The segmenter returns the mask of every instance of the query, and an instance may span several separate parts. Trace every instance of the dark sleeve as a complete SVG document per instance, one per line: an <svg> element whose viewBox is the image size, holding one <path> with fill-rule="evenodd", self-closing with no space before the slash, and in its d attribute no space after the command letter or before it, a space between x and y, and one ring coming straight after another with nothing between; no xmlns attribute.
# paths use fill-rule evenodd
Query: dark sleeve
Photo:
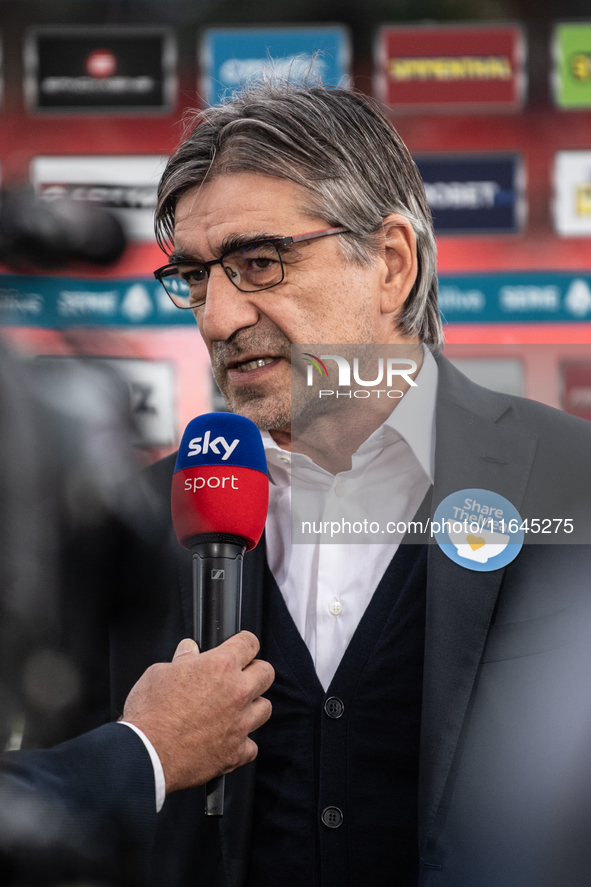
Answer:
<svg viewBox="0 0 591 887"><path fill-rule="evenodd" d="M23 884L52 884L63 880L95 879L102 884L140 885L145 882L156 819L154 775L149 755L141 739L129 728L121 724L111 723L48 750L30 750L6 753L0 757L0 883Z"/></svg>

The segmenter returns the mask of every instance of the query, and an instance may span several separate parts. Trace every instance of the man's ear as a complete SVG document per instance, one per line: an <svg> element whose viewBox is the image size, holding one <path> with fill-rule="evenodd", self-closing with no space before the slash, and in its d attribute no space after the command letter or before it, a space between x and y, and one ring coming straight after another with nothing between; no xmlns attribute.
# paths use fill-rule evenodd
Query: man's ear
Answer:
<svg viewBox="0 0 591 887"><path fill-rule="evenodd" d="M382 312L386 314L393 313L398 313L411 291L416 279L418 271L418 265L416 245L416 235L409 220L399 214L392 214L384 219L382 228L383 236L383 258L385 265L385 271L382 283Z"/></svg>

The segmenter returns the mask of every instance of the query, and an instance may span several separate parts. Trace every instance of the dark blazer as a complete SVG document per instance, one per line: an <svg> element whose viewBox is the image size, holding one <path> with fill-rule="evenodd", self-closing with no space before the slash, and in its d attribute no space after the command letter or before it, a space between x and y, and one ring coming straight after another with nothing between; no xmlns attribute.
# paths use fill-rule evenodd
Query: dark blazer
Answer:
<svg viewBox="0 0 591 887"><path fill-rule="evenodd" d="M48 750L30 750L6 753L0 757L0 883L21 884L50 884L90 879L107 884L136 885L144 883L147 873L152 839L156 822L155 795L153 769L148 753L142 741L130 728L117 724L109 724Z"/></svg>
<svg viewBox="0 0 591 887"><path fill-rule="evenodd" d="M436 457L433 508L450 493L469 488L493 490L509 499L525 518L573 518L579 535L526 543L517 558L504 569L478 573L455 564L434 543L429 546L419 802L420 827L421 887L532 887L547 844L555 797L570 766L569 751L582 730L581 715L589 693L572 682L575 628L586 624L584 610L591 573L588 546L555 543L588 542L582 523L589 518L591 495L591 425L534 402L495 393L473 384L441 356L436 421ZM151 883L160 887L242 887L247 866L255 763L227 776L226 814L220 821L204 818L201 789L178 793L167 798L156 832ZM163 614L158 620L141 614L112 628L112 715L117 715L132 684L152 661L170 659L180 638L192 632L191 559L169 532L161 550L169 566L162 592ZM245 557L243 627L260 633L264 551L261 545ZM165 523L170 521L170 480L175 459L171 457L153 466L148 473Z"/></svg>

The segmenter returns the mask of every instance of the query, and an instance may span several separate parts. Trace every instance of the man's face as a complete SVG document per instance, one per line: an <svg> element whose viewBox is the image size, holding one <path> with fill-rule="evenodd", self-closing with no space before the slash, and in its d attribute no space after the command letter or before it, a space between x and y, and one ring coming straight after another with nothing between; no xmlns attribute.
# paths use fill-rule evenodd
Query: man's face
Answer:
<svg viewBox="0 0 591 887"><path fill-rule="evenodd" d="M199 328L209 351L215 378L231 410L251 418L262 429L281 429L291 422L291 344L378 344L405 341L383 310L383 284L387 270L382 259L367 267L344 259L337 237L328 237L295 245L282 252L285 274L284 281L268 290L252 293L238 291L218 264L211 271L205 304L194 310ZM252 238L292 236L330 227L325 220L305 212L306 191L291 181L254 173L220 175L208 183L185 192L178 200L175 217L175 250L202 262L219 258L228 239L236 236Z"/></svg>

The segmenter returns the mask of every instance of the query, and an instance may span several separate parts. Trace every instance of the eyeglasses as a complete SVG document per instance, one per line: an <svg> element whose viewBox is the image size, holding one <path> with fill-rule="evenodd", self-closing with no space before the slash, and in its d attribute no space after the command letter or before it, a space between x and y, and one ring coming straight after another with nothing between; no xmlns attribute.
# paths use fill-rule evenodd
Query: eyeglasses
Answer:
<svg viewBox="0 0 591 887"><path fill-rule="evenodd" d="M258 292L274 287L284 280L285 272L280 249L293 244L349 232L345 227L335 227L294 236L253 240L227 251L218 259L205 262L196 262L181 260L165 265L154 272L155 278L160 281L173 303L181 309L194 309L205 304L210 270L215 265L221 265L228 278L240 292Z"/></svg>

